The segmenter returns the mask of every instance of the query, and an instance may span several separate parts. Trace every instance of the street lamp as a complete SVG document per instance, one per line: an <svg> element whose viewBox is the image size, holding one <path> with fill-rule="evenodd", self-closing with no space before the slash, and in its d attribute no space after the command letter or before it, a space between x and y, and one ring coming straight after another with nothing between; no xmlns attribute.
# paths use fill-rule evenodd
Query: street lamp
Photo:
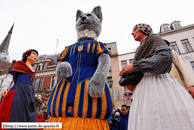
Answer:
<svg viewBox="0 0 194 130"><path fill-rule="evenodd" d="M113 109L115 107L114 104L114 99L113 86L113 81L114 80L110 79L108 80L108 84L110 88L112 94L113 102Z"/></svg>

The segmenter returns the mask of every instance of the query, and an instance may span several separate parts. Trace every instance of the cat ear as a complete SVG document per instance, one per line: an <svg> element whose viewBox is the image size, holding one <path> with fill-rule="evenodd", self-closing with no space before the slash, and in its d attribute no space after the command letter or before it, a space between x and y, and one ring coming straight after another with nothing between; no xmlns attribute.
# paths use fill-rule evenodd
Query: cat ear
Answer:
<svg viewBox="0 0 194 130"><path fill-rule="evenodd" d="M80 15L84 14L81 10L77 10L76 19L77 22L77 18L78 19Z"/></svg>
<svg viewBox="0 0 194 130"><path fill-rule="evenodd" d="M91 13L94 13L100 20L101 22L102 20L102 14L101 7L100 6L96 6L92 11Z"/></svg>

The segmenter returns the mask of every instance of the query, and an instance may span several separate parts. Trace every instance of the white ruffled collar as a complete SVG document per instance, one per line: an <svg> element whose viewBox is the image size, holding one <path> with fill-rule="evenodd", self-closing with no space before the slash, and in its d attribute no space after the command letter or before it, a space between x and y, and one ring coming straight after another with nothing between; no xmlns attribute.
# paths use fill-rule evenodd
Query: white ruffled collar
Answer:
<svg viewBox="0 0 194 130"><path fill-rule="evenodd" d="M80 31L77 35L77 39L79 39L83 37L87 37L92 38L96 41L97 41L97 36L95 32L91 30L90 32L88 29L83 30L85 31Z"/></svg>

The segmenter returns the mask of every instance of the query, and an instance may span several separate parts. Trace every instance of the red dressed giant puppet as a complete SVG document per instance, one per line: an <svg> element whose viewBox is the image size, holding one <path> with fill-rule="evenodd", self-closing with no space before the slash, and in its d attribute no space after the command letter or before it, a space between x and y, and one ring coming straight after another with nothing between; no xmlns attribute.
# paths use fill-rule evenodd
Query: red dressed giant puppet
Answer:
<svg viewBox="0 0 194 130"><path fill-rule="evenodd" d="M0 105L0 122L32 122L36 122L36 109L35 94L32 86L34 77L35 75L35 71L31 65L37 60L38 53L35 49L31 49L23 53L21 61L17 61L13 68L9 73L5 79L2 85L3 89L1 92L1 97L3 97L3 99ZM10 86L13 79L15 84L10 88L8 92L7 91L7 90ZM0 124L0 130L1 128L1 123Z"/></svg>

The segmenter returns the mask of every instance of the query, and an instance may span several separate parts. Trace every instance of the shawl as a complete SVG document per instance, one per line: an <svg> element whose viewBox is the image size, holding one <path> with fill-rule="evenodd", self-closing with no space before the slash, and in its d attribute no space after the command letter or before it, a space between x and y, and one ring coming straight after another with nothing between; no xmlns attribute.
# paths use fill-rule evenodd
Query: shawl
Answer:
<svg viewBox="0 0 194 130"><path fill-rule="evenodd" d="M26 73L31 74L30 78L30 82L31 81L33 77L34 77L36 72L32 72L32 70L27 66L25 62L21 61L17 61L14 66L12 70L18 72L22 73ZM14 79L14 84L15 82L15 77Z"/></svg>
<svg viewBox="0 0 194 130"><path fill-rule="evenodd" d="M167 45L163 39L159 36L156 34L150 34L145 40L145 41L139 50L136 57L136 61L137 61L144 58L150 57L150 55L154 52L157 47L164 44L165 45Z"/></svg>

